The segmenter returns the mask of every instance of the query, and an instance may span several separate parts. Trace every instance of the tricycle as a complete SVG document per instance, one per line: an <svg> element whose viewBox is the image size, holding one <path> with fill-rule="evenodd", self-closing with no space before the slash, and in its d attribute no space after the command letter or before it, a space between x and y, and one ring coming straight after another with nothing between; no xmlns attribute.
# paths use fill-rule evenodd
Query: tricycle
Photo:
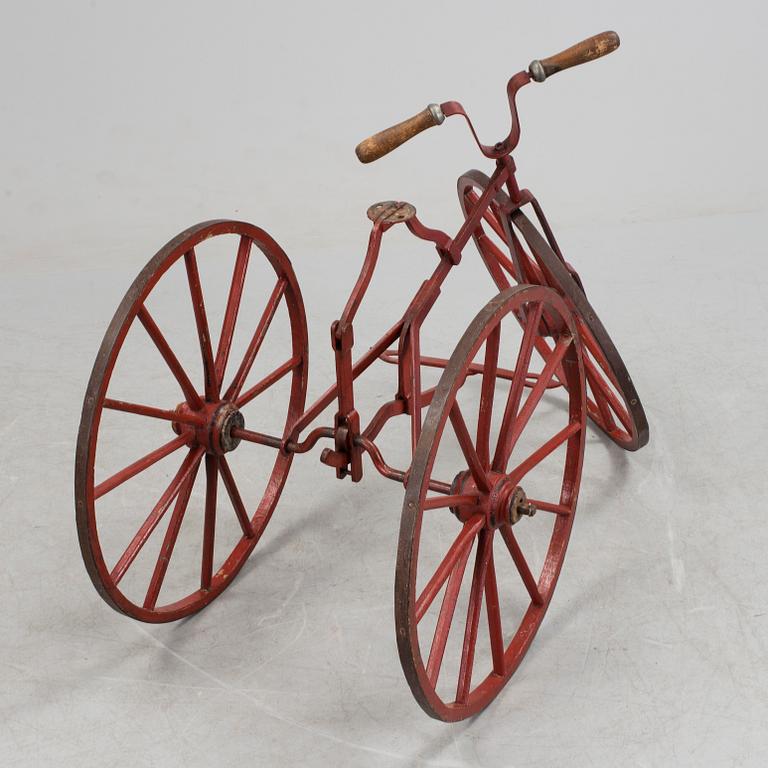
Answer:
<svg viewBox="0 0 768 768"><path fill-rule="evenodd" d="M502 141L483 145L460 102L432 103L420 113L361 142L355 152L367 164L451 116L463 117L492 174L470 169L457 180L463 223L453 235L423 223L411 203L390 199L368 207L371 230L362 270L331 333L336 381L307 408L308 334L303 298L290 261L276 240L257 225L231 220L208 221L186 229L157 252L130 287L103 338L87 388L77 446L75 488L77 530L86 568L101 597L117 611L144 622L171 622L198 612L225 591L260 542L283 490L294 457L327 442L319 457L339 478L359 482L367 466L404 487L394 591L396 641L405 676L418 703L432 717L453 722L479 713L498 694L525 656L551 602L573 526L581 477L588 421L622 449L636 451L648 441L648 423L627 369L586 295L579 275L564 257L537 198L518 184L512 153L521 138L516 99L521 88L614 51L620 43L617 34L606 31L513 75L506 87L512 126ZM437 263L430 277L418 285L403 315L364 353L354 358L354 322L376 270L383 236L398 225L434 249ZM449 358L425 354L421 330L446 280L468 252L471 240L497 291L469 324ZM175 389L161 393L153 377L138 370L144 402L113 391L118 370L138 371L129 358L140 343L160 354ZM395 367L394 393L365 419L358 411L354 382L377 361ZM157 316L161 302L186 303L197 361L179 355ZM398 416L406 417L409 464L396 468L385 458L378 436ZM204 275L221 276L232 263L218 338L212 335ZM243 298L248 276L262 258L273 280L259 314ZM249 471L235 470L233 460L248 445L259 448L252 463L266 474L259 487ZM277 316L286 324L278 355L264 357L265 340ZM158 466L166 467L160 494L140 480ZM189 523L195 484L202 467L199 521ZM99 461L126 454L140 457L105 473ZM315 426L316 419L333 405L333 424ZM158 438L139 438L142 424L151 424ZM428 371L440 378L434 386L425 385ZM184 322L177 311L171 324Z"/></svg>

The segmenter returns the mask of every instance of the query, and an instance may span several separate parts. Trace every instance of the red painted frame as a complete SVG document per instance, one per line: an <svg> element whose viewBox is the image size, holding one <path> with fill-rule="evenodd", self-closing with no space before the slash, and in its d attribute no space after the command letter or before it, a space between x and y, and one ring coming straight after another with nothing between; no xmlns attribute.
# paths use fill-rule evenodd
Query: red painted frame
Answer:
<svg viewBox="0 0 768 768"><path fill-rule="evenodd" d="M387 466L374 440L393 416L406 414L411 416L411 449L415 450L421 431L423 410L431 401L435 389L421 390L421 365L444 367L447 361L433 358L422 358L420 352L420 328L440 294L442 285L451 269L461 261L463 250L498 191L505 190L513 204L509 211L531 202L552 248L559 255L559 250L541 209L529 191L520 189L516 180L516 168L511 153L520 139L520 127L516 105L516 95L520 88L532 81L527 71L522 71L508 81L507 90L512 122L508 137L493 145L482 145L468 116L460 103L452 101L440 105L444 114L464 117L480 150L487 158L495 160L496 168L485 191L481 195L475 207L453 238L443 231L426 227L415 214L404 222L413 235L422 240L434 243L440 262L429 278L420 286L402 317L356 363L351 359L354 342L353 322L374 274L384 233L398 222L387 221L384 213L374 221L362 269L339 319L330 326L336 366L336 383L324 392L294 423L282 439L243 429L234 429L232 434L238 438L276 447L287 453L303 453L309 451L322 438L334 438L334 448L323 450L321 461L335 468L338 479L348 476L356 483L362 478L362 454L367 451L375 468L385 477L402 482L407 479L407 472ZM394 398L380 407L367 426L361 429L359 415L355 407L354 381L378 359L398 363L398 389ZM302 442L300 434L335 400L339 401L333 427L315 427ZM396 355L388 349L396 340L398 344Z"/></svg>

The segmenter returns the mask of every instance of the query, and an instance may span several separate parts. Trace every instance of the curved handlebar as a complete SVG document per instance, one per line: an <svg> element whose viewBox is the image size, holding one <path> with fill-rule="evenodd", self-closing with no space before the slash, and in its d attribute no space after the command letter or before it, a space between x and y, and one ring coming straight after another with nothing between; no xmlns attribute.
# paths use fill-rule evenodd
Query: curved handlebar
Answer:
<svg viewBox="0 0 768 768"><path fill-rule="evenodd" d="M508 137L491 146L482 144L468 116L460 103L452 101L429 105L416 115L371 136L359 143L355 150L359 161L369 163L380 158L415 136L427 129L442 124L446 116L459 115L466 119L477 145L485 156L492 159L497 159L511 152L517 144L520 136L520 129L515 102L517 91L532 80L542 83L550 76L562 70L600 58L616 50L620 44L619 36L613 31L607 31L586 39L557 54L544 59L531 62L528 71L519 72L510 79L507 85L507 92L512 119L512 123Z"/></svg>
<svg viewBox="0 0 768 768"><path fill-rule="evenodd" d="M562 70L588 62L604 56L616 50L620 44L619 36L614 31L607 31L586 39L554 55L541 60L533 60L529 67L529 72L533 80L537 82L543 82L550 76Z"/></svg>
<svg viewBox="0 0 768 768"><path fill-rule="evenodd" d="M410 118L373 135L359 143L355 150L358 159L365 164L380 158L394 149L428 128L442 124L445 117L439 105L435 104L430 104L423 110Z"/></svg>

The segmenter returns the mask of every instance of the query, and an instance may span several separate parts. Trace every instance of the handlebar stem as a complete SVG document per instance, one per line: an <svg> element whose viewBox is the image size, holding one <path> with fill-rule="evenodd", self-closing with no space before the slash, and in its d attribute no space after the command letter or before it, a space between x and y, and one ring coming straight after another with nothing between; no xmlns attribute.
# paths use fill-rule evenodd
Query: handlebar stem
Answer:
<svg viewBox="0 0 768 768"><path fill-rule="evenodd" d="M521 130L516 103L517 92L524 86L531 82L530 74L526 71L522 71L511 77L507 85L507 93L511 115L511 127L508 135L503 140L492 145L484 145L480 140L469 117L461 104L455 101L446 102L440 105L442 111L445 116L460 115L466 120L475 141L483 154L490 159L498 160L512 152L519 142Z"/></svg>

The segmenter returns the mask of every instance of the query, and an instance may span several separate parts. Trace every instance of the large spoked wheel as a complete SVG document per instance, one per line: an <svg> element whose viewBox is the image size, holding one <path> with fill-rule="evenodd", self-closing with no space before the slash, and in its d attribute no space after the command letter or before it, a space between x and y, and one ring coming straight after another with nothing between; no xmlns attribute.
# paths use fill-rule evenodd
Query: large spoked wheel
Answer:
<svg viewBox="0 0 768 768"><path fill-rule="evenodd" d="M152 258L125 295L104 337L87 387L77 446L75 486L76 516L81 551L89 574L99 593L114 609L145 622L165 622L188 616L208 604L230 584L265 531L284 484L293 457L279 450L279 442L304 407L307 377L307 329L302 297L288 257L271 237L254 225L232 221L211 221L194 226L173 239ZM215 346L211 327L221 327Z"/></svg>
<svg viewBox="0 0 768 768"><path fill-rule="evenodd" d="M561 296L548 287L522 285L502 291L476 317L459 342L442 375L425 420L408 479L400 530L395 589L395 616L399 653L404 672L417 701L430 716L452 722L474 715L490 703L516 669L528 649L550 603L566 551L575 511L582 466L586 415L584 377L578 336L572 316ZM543 357L537 352L536 339L547 338L554 346ZM483 376L468 375L480 365Z"/></svg>
<svg viewBox="0 0 768 768"><path fill-rule="evenodd" d="M519 209L512 211L511 199L502 191L498 191L477 226L473 239L494 280L501 290L509 285L509 278L518 283L549 285L561 293L574 314L584 350L584 361L587 383L587 407L590 420L612 440L626 450L637 450L648 442L649 432L647 418L632 380L616 347L586 296L577 274L553 249L550 243L528 217ZM458 183L459 198L465 217L470 216L491 180L484 174L473 169L461 177ZM535 210L546 235L549 229L536 202Z"/></svg>

